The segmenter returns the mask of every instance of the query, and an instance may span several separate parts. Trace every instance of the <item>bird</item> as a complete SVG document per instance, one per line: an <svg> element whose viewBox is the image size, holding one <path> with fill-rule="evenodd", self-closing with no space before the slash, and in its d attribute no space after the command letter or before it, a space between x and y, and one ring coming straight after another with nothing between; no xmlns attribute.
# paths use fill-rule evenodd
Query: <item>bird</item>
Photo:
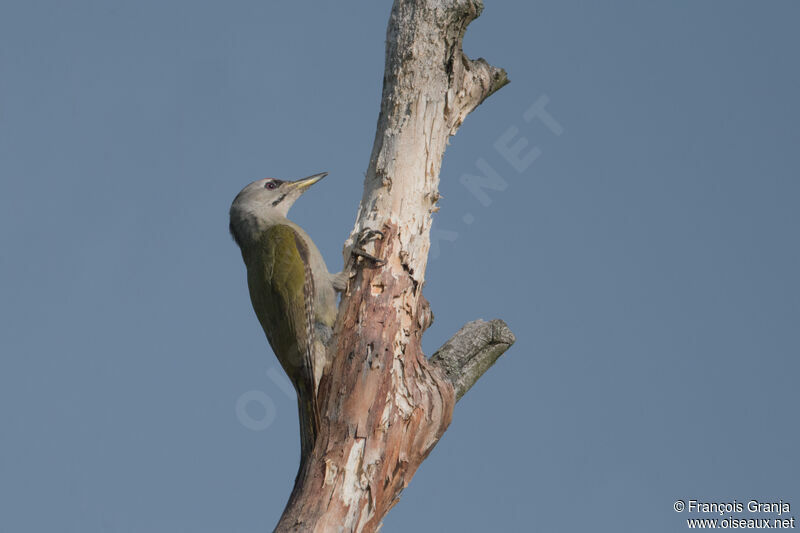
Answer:
<svg viewBox="0 0 800 533"><path fill-rule="evenodd" d="M252 306L273 351L295 388L298 398L301 444L301 462L311 452L319 426L317 391L326 363L326 344L331 337L337 311L337 293L346 287L347 275L342 272L331 275L315 243L302 228L287 218L288 212L299 197L328 174L324 172L291 182L274 178L263 178L248 184L237 194L230 208L230 233L240 249L247 273L247 279Z"/></svg>

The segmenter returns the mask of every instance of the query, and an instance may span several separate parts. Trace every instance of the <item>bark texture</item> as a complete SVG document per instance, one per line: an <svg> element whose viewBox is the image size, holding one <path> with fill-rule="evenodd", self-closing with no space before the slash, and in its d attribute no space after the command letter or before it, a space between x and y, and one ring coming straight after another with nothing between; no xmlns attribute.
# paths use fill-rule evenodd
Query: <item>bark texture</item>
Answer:
<svg viewBox="0 0 800 533"><path fill-rule="evenodd" d="M477 320L467 324L430 357L430 362L442 369L454 388L456 400L460 400L463 396L477 381L515 341L515 337L504 321L497 319L488 322Z"/></svg>
<svg viewBox="0 0 800 533"><path fill-rule="evenodd" d="M378 266L360 258L340 305L329 360L319 387L320 427L312 452L304 458L292 494L276 531L374 531L450 423L455 402L515 340L503 321L469 323L429 361L421 351L421 337L433 317L422 292L430 242L431 215L437 208L439 171L448 138L455 133L467 115L487 97L508 82L505 72L480 59L472 61L462 53L462 41L467 25L479 15L483 7L481 0L395 0L387 30L386 61L380 116L355 227L345 246L346 264L358 235L367 229L380 230L384 237L369 244L367 251L386 262Z"/></svg>

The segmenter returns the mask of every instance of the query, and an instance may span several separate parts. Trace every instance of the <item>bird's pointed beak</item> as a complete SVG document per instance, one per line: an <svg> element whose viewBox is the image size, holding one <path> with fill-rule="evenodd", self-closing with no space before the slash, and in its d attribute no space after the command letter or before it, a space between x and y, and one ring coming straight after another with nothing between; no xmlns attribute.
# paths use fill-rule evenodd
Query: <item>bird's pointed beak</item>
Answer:
<svg viewBox="0 0 800 533"><path fill-rule="evenodd" d="M312 185L328 175L328 172L324 172L304 178L291 182L294 188L298 189L302 192Z"/></svg>

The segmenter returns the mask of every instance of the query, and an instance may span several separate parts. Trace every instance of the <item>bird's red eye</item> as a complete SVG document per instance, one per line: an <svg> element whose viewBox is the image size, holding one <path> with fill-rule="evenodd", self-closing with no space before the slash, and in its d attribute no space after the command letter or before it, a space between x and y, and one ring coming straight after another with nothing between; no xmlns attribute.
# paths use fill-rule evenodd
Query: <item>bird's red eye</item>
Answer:
<svg viewBox="0 0 800 533"><path fill-rule="evenodd" d="M265 183L265 188L272 190L276 188L277 186L278 185L274 182L272 181Z"/></svg>

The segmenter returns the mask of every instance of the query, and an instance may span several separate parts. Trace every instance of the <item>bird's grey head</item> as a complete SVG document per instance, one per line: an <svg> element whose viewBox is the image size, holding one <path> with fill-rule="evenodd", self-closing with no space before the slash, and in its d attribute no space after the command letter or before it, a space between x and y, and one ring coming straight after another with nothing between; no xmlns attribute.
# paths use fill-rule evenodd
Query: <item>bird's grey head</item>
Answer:
<svg viewBox="0 0 800 533"><path fill-rule="evenodd" d="M264 178L253 182L244 187L238 194L231 205L230 214L230 231L235 241L241 246L244 240L268 226L285 219L291 206L309 187L327 175L327 171L294 181L285 181L273 178Z"/></svg>

